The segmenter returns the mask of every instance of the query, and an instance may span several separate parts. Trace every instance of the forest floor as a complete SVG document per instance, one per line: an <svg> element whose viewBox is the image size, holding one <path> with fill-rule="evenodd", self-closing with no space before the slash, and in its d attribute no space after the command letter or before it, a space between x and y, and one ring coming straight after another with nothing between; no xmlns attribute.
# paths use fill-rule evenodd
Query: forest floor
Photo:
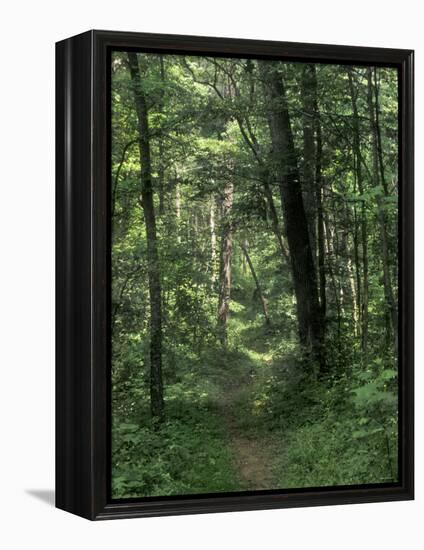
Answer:
<svg viewBox="0 0 424 550"><path fill-rule="evenodd" d="M392 465L396 459L396 432L392 430L392 458L389 465L382 449L387 453L387 437L379 425L372 424L374 439L364 438L364 412L356 410L345 396L341 402L339 386L330 393L328 388L316 384L303 391L295 377L298 366L293 350L291 332L282 332L277 318L270 327L266 326L250 293L244 292L232 300L227 347L211 345L191 356L187 355L186 376L167 386L167 421L158 428L148 424L149 410L145 411L145 423L140 425L138 419L121 423L115 433L115 444L120 453L114 467L114 494L118 499L139 496L155 496L280 489L363 483L393 480ZM360 390L371 388L378 397L385 396L386 377L379 386L361 385ZM372 457L366 468L373 468L371 478L361 460L365 453ZM339 403L337 411L329 411L335 402ZM375 456L384 457L386 462L374 460Z"/></svg>
<svg viewBox="0 0 424 550"><path fill-rule="evenodd" d="M237 311L232 313L232 323L239 327L240 332L247 333L243 335L244 346L240 351L242 360L238 361L238 375L226 376L222 381L222 385L217 405L220 410L228 436L230 449L235 469L238 475L242 490L249 490L274 489L278 484L275 472L276 442L261 420L259 411L261 402L257 395L258 387L265 377L270 377L272 370L272 359L269 348L262 339L249 337L249 332L266 330L264 326L249 327L249 311L240 303Z"/></svg>
<svg viewBox="0 0 424 550"><path fill-rule="evenodd" d="M273 449L275 445L270 436L255 429L255 425L249 425L249 419L242 415L246 407L238 408L237 405L251 383L250 379L246 381L241 380L238 384L231 387L227 387L221 402L221 410L228 433L231 453L234 458L234 465L244 489L249 490L255 490L275 488L275 477L273 473Z"/></svg>

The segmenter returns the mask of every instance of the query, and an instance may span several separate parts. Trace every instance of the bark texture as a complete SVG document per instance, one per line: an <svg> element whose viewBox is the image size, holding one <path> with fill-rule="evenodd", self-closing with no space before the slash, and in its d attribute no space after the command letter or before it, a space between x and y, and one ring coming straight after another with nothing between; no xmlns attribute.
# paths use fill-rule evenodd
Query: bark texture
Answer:
<svg viewBox="0 0 424 550"><path fill-rule="evenodd" d="M318 364L321 372L326 371L323 340L324 336L312 250L310 242L308 224L302 194L297 156L294 144L290 118L286 102L284 82L278 66L261 61L261 73L268 102L268 115L272 146L272 166L278 182L290 256L294 287L296 296L298 324L300 341Z"/></svg>
<svg viewBox="0 0 424 550"><path fill-rule="evenodd" d="M150 387L151 413L153 417L162 418L164 410L162 370L162 308L160 266L159 261L153 191L151 169L150 146L148 111L146 97L143 89L137 53L128 53L128 58L138 121L139 149L141 170L140 174L141 186L140 200L144 215L147 244L148 275L150 308Z"/></svg>
<svg viewBox="0 0 424 550"><path fill-rule="evenodd" d="M232 246L232 235L233 231L231 217L231 213L233 201L233 185L230 181L224 189L221 198L221 217L222 229L220 247L219 291L218 304L218 331L220 340L223 346L227 344L227 330L231 293L231 268Z"/></svg>
<svg viewBox="0 0 424 550"><path fill-rule="evenodd" d="M319 286L319 296L322 318L325 322L326 308L326 285L325 262L325 244L323 210L323 196L322 159L323 155L321 123L318 103L316 66L313 64L304 65L302 76L303 135L304 143L304 183L305 209L307 215L310 239L313 256L316 260Z"/></svg>
<svg viewBox="0 0 424 550"><path fill-rule="evenodd" d="M362 294L362 304L360 309L361 323L361 345L363 353L363 360L365 364L367 360L368 336L368 312L369 290L368 247L368 234L367 219L365 201L362 199L360 209L360 229L362 253L363 270L362 283L362 293L358 291L358 295ZM353 115L352 119L353 133L354 172L356 176L356 185L359 193L362 197L364 193L363 171L362 169L363 161L361 153L361 145L360 128L357 101L357 86L355 86L352 68L348 68L348 79ZM358 256L355 261L359 262ZM359 274L358 276L358 285L359 283Z"/></svg>
<svg viewBox="0 0 424 550"><path fill-rule="evenodd" d="M373 161L372 176L374 188L381 185L381 193L376 193L378 219L380 227L382 256L383 278L384 289L386 304L388 310L394 337L395 352L397 353L398 341L398 314L393 292L390 270L389 237L388 238L387 218L382 201L383 196L387 196L387 186L385 181L384 164L382 156L381 141L381 136L379 122L378 85L376 79L376 74L375 69L368 68L367 75L368 92L367 97L372 139L372 155Z"/></svg>

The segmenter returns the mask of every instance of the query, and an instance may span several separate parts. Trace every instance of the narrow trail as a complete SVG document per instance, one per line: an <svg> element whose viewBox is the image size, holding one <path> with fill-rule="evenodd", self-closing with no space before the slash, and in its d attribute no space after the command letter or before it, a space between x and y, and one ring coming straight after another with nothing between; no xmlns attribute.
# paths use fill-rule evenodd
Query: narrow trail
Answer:
<svg viewBox="0 0 424 550"><path fill-rule="evenodd" d="M267 432L257 429L252 412L247 412L252 407L245 400L253 399L252 392L252 378L249 372L238 378L224 388L220 402L222 416L228 431L230 443L230 448L234 458L234 465L239 475L243 490L274 489L277 485L273 469L275 458L275 443Z"/></svg>

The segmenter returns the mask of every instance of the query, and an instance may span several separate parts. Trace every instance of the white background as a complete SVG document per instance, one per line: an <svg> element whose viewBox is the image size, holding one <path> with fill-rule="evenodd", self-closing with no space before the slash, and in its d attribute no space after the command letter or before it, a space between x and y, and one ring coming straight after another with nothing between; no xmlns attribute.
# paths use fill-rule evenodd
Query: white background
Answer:
<svg viewBox="0 0 424 550"><path fill-rule="evenodd" d="M0 42L0 130L1 134L0 197L0 423L0 545L7 550L17 548L114 548L195 549L211 548L366 549L424 548L423 461L423 388L421 332L421 312L424 305L422 285L417 285L417 337L416 376L418 400L416 410L417 446L417 497L415 502L390 503L114 521L92 523L55 509L46 502L54 485L54 42L92 28L101 29L241 37L245 38L407 48L416 49L416 127L417 281L422 278L423 204L423 91L424 26L418 0L337 0L260 0L215 0L207 2L184 0L91 0L17 1L2 3Z"/></svg>

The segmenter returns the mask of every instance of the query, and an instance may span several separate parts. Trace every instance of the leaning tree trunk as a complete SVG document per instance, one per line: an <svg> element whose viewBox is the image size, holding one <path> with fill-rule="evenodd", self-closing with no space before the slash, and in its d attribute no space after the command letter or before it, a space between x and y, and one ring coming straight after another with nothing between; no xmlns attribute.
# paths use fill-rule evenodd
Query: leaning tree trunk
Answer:
<svg viewBox="0 0 424 550"><path fill-rule="evenodd" d="M225 187L222 193L221 202L221 232L220 255L219 282L218 313L218 334L221 342L224 347L227 343L227 328L229 316L230 299L231 291L231 268L232 246L232 228L231 213L233 201L233 185L230 181Z"/></svg>
<svg viewBox="0 0 424 550"><path fill-rule="evenodd" d="M271 221L271 227L277 241L279 250L281 253L282 258L284 258L283 263L290 265L289 252L283 238L278 218L277 210L275 206L273 196L271 184L272 176L268 169L261 168L261 178L263 186L263 190Z"/></svg>
<svg viewBox="0 0 424 550"><path fill-rule="evenodd" d="M315 271L307 221L300 183L300 179L290 120L285 98L285 90L283 80L277 66L268 62L260 62L261 73L264 84L267 101L269 123L273 152L273 165L278 181L290 255L293 280L296 297L299 334L301 343L312 356L313 361L317 362L321 373L326 371L324 352L324 327L322 322Z"/></svg>
<svg viewBox="0 0 424 550"><path fill-rule="evenodd" d="M164 410L162 370L162 310L160 269L157 239L151 169L148 111L145 94L143 89L137 53L128 53L128 57L138 122L140 164L141 166L141 203L144 215L147 244L147 254L150 309L150 387L151 413L153 417L162 418Z"/></svg>
<svg viewBox="0 0 424 550"><path fill-rule="evenodd" d="M240 248L241 248L250 270L253 279L255 283L256 288L261 304L265 320L266 325L270 326L271 322L268 311L268 305L263 293L259 280L248 252L248 246L246 241L240 243Z"/></svg>

